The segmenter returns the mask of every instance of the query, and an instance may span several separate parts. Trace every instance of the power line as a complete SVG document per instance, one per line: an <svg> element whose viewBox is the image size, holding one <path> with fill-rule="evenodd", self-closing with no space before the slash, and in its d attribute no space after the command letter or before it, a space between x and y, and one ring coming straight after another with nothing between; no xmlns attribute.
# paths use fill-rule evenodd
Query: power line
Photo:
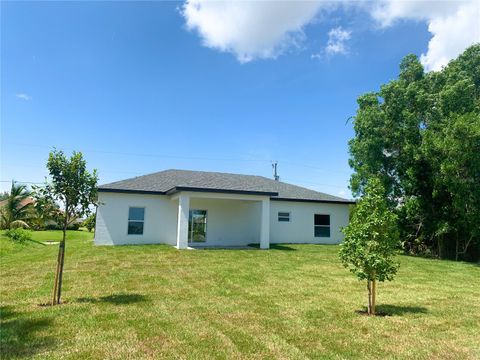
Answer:
<svg viewBox="0 0 480 360"><path fill-rule="evenodd" d="M136 153L122 152L112 151L84 149L82 152L91 153L109 154L116 155L130 156L145 157L170 158L175 159L196 160L219 161L235 161L258 162L270 162L270 160L262 159L231 158L225 158L203 157L183 156L162 154L144 153ZM48 148L53 148L53 146L33 144L17 143L8 142L7 144L19 146L33 147ZM64 147L64 149L75 150L74 148L68 147Z"/></svg>
<svg viewBox="0 0 480 360"><path fill-rule="evenodd" d="M193 160L216 161L230 161L270 163L273 161L266 159L233 158L200 157L188 156L182 156L165 154L143 153L120 152L112 151L87 149L81 151L88 153L94 153L126 156L147 157L161 158L174 159ZM296 166L301 167L319 170L326 173L337 173L350 175L348 171L331 170L308 164L304 164L288 160L280 159L280 162ZM6 142L5 144L20 146L44 148L52 148L55 146L22 143ZM63 149L74 150L74 148L66 147Z"/></svg>
<svg viewBox="0 0 480 360"><path fill-rule="evenodd" d="M11 183L12 182L18 183L35 184L45 184L42 182L38 182L22 181L17 180L11 179L13 180L0 180L0 182L5 182L3 183L7 182Z"/></svg>

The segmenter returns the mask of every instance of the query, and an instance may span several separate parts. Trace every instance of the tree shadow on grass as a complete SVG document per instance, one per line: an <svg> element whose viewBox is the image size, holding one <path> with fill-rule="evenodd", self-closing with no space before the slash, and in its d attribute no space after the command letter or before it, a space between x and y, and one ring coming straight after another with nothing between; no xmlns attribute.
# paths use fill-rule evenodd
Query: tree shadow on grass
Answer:
<svg viewBox="0 0 480 360"><path fill-rule="evenodd" d="M38 334L38 332L52 325L52 318L31 319L25 318L21 313L15 312L10 306L0 306L0 350L1 358L22 358L31 357L43 350L54 346L56 340L51 336L43 336Z"/></svg>
<svg viewBox="0 0 480 360"><path fill-rule="evenodd" d="M147 297L143 295L133 293L135 294L114 294L106 296L100 297L94 298L96 297L88 297L78 298L76 302L85 303L108 303L116 305L122 305L143 302L148 301Z"/></svg>
<svg viewBox="0 0 480 360"><path fill-rule="evenodd" d="M427 308L423 307L413 306L401 306L386 304L381 305L376 305L376 316L399 316L407 314L424 314L428 312ZM367 313L367 309L365 308L356 312L365 316Z"/></svg>

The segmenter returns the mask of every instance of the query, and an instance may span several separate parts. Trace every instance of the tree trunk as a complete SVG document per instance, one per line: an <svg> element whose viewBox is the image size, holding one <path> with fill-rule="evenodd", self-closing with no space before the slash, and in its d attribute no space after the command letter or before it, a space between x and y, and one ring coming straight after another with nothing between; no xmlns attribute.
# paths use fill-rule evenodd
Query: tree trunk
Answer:
<svg viewBox="0 0 480 360"><path fill-rule="evenodd" d="M368 303L367 314L370 315L371 315L372 305L372 294L371 281L369 280L367 280L368 299Z"/></svg>
<svg viewBox="0 0 480 360"><path fill-rule="evenodd" d="M457 232L456 241L455 257L455 261L458 261L459 253L459 239L458 234Z"/></svg>
<svg viewBox="0 0 480 360"><path fill-rule="evenodd" d="M57 303L60 304L61 302L61 292L62 288L63 272L64 263L65 247L65 240L61 240L63 241L60 243L61 251L61 257L59 267L60 265L59 272L58 282L57 295Z"/></svg>
<svg viewBox="0 0 480 360"><path fill-rule="evenodd" d="M54 290L53 294L52 305L61 304L61 291L63 276L64 259L65 251L65 245L66 235L68 220L68 216L67 211L65 211L65 217L63 227L63 236L61 241L59 245L59 250L57 260L57 265L55 277ZM68 208L68 203L66 209Z"/></svg>
<svg viewBox="0 0 480 360"><path fill-rule="evenodd" d="M467 242L464 244L463 249L461 252L458 248L457 253L457 258L458 256L458 255L462 255L462 259L463 259L465 255L466 255L470 244L473 239L473 235L471 235ZM458 239L457 237L457 241L459 241Z"/></svg>
<svg viewBox="0 0 480 360"><path fill-rule="evenodd" d="M64 263L65 247L66 233L67 229L68 219L67 207L66 209L65 220L64 224L63 233L63 238L60 244L61 252L60 266L59 273L58 283L57 296L57 303L60 304L61 300L61 292L62 288L63 272Z"/></svg>
<svg viewBox="0 0 480 360"><path fill-rule="evenodd" d="M443 235L440 235L439 239L438 237L438 255L439 259L443 259Z"/></svg>
<svg viewBox="0 0 480 360"><path fill-rule="evenodd" d="M375 315L376 311L375 306L376 308L376 281L374 278L372 281L372 293L371 298L372 296L371 305L371 315Z"/></svg>
<svg viewBox="0 0 480 360"><path fill-rule="evenodd" d="M57 257L57 264L55 273L54 286L52 298L52 305L56 305L57 303L57 297L58 279L60 265L61 253L61 248L59 244L59 249Z"/></svg>

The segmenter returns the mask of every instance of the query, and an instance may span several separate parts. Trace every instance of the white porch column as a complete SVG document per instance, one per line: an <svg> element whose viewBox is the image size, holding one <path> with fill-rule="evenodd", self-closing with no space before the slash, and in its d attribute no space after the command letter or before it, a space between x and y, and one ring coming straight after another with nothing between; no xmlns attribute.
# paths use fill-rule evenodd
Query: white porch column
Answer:
<svg viewBox="0 0 480 360"><path fill-rule="evenodd" d="M178 198L178 211L177 234L177 249L188 249L188 233L189 211L190 196L180 194Z"/></svg>
<svg viewBox="0 0 480 360"><path fill-rule="evenodd" d="M260 249L269 249L270 243L270 199L264 199L266 200L262 200L261 219Z"/></svg>

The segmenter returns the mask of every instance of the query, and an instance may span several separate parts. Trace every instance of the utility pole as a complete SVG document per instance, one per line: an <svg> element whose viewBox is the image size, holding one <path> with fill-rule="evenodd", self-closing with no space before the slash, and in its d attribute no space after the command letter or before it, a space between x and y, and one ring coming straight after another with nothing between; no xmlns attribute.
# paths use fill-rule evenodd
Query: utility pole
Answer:
<svg viewBox="0 0 480 360"><path fill-rule="evenodd" d="M279 181L280 178L277 172L277 169L278 161L274 161L276 162L272 162L273 174L274 179L275 181Z"/></svg>

